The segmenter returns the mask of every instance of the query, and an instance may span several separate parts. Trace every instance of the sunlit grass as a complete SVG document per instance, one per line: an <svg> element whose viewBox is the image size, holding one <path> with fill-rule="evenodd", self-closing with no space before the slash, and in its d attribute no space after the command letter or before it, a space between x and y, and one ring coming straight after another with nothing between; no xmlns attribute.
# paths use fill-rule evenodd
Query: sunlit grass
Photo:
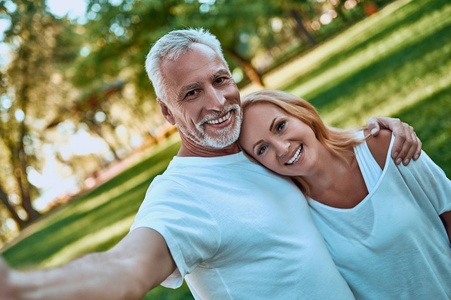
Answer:
<svg viewBox="0 0 451 300"><path fill-rule="evenodd" d="M318 108L322 117L328 125L346 128L363 125L368 117L380 115L398 117L414 126L428 153L450 176L451 172L451 49L451 3L445 0L431 1L417 0L413 1L403 0L394 3L299 58L267 75L264 79L269 88L282 89L307 99ZM173 140L168 144L155 148L138 163L90 193L54 211L25 230L20 240L4 252L5 257L12 266L26 268L34 266L49 267L57 266L89 252L107 250L117 243L128 231L149 184L154 177L162 172L179 147L179 140ZM175 291L159 287L147 295L156 299L192 299L186 287ZM245 94L254 88L247 87L240 92Z"/></svg>

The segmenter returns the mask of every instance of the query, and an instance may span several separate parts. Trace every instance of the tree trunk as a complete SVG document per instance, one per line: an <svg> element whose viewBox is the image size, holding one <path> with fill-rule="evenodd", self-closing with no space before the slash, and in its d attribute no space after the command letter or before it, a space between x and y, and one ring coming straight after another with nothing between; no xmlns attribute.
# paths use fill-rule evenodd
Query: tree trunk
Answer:
<svg viewBox="0 0 451 300"><path fill-rule="evenodd" d="M86 122L86 123L91 130L96 133L99 137L103 139L109 148L109 150L113 153L114 159L118 162L120 162L122 159L118 156L116 151L114 147L110 142L104 135L101 130L101 126L93 122L89 121L90 122Z"/></svg>
<svg viewBox="0 0 451 300"><path fill-rule="evenodd" d="M27 213L28 217L27 222L33 221L35 219L40 215L32 206L31 200L30 185L28 181L26 169L28 165L28 158L24 148L24 138L28 133L25 120L23 120L18 122L19 130L18 128L19 135L14 147L10 147L12 156L11 159L12 165L14 169L14 174L20 191L22 202L22 206ZM30 71L30 56L31 49L24 47L19 51L19 55L24 62L23 66L21 70L23 81L22 88L18 89L17 98L19 104L18 106L24 113L26 119L27 117L27 108L29 101L30 79L33 75Z"/></svg>
<svg viewBox="0 0 451 300"><path fill-rule="evenodd" d="M1 185L0 188L0 199L9 212L12 218L16 223L19 229L22 229L25 225L25 221L22 220L18 215L13 206L9 203L7 194L6 193L2 187Z"/></svg>
<svg viewBox="0 0 451 300"><path fill-rule="evenodd" d="M229 53L240 62L240 64L246 74L251 81L253 83L258 85L262 88L266 86L264 85L262 77L252 65L249 61L244 58L238 53L234 50L228 50L228 54Z"/></svg>
<svg viewBox="0 0 451 300"><path fill-rule="evenodd" d="M297 26L297 30L299 33L302 40L310 46L313 46L317 44L316 40L305 27L302 21L302 18L297 11L293 10L290 10L290 15L295 19Z"/></svg>
<svg viewBox="0 0 451 300"><path fill-rule="evenodd" d="M28 216L27 223L32 221L36 219L40 214L32 207L30 193L30 187L28 181L26 177L26 163L23 157L25 154L23 149L19 150L14 153L12 150L12 155L16 155L20 158L12 159L12 164L14 167L14 176L18 185L22 202L21 205L26 212Z"/></svg>

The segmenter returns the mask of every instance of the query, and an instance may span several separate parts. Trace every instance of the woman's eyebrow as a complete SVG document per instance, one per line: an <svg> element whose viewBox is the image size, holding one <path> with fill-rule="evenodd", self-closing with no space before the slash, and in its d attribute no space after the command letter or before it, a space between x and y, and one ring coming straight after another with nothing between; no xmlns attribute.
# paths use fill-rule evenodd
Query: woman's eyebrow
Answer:
<svg viewBox="0 0 451 300"><path fill-rule="evenodd" d="M269 131L273 131L273 128L276 122L277 118L276 116L272 121L269 128Z"/></svg>
<svg viewBox="0 0 451 300"><path fill-rule="evenodd" d="M269 130L270 131L272 131L275 123L277 119L277 117L273 119L270 125ZM255 152L255 147L261 143L264 142L262 139L260 140L255 143L254 142L253 148Z"/></svg>

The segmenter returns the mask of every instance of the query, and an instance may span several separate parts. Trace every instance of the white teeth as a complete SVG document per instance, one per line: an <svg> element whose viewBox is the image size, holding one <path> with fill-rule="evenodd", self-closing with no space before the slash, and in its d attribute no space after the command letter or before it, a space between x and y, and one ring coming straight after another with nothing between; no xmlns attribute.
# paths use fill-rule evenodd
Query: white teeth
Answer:
<svg viewBox="0 0 451 300"><path fill-rule="evenodd" d="M293 164L298 161L301 156L303 148L303 146L302 144L296 152L294 156L286 163L285 164L285 165L289 165Z"/></svg>
<svg viewBox="0 0 451 300"><path fill-rule="evenodd" d="M226 115L219 119L215 120L206 121L207 124L218 124L223 122L227 120L228 119L229 119L231 112L229 111Z"/></svg>

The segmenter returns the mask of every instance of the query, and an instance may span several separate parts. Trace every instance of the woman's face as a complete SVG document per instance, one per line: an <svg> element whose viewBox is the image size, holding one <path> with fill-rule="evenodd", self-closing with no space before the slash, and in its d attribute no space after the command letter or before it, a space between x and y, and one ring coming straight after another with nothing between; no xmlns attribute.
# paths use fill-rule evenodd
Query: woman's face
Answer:
<svg viewBox="0 0 451 300"><path fill-rule="evenodd" d="M248 153L264 166L273 171L282 175L291 176L308 176L318 161L318 156L319 150L323 147L316 137L312 129L297 118L287 113L275 105L268 103L258 103L246 109L240 136L239 141L244 150Z"/></svg>

